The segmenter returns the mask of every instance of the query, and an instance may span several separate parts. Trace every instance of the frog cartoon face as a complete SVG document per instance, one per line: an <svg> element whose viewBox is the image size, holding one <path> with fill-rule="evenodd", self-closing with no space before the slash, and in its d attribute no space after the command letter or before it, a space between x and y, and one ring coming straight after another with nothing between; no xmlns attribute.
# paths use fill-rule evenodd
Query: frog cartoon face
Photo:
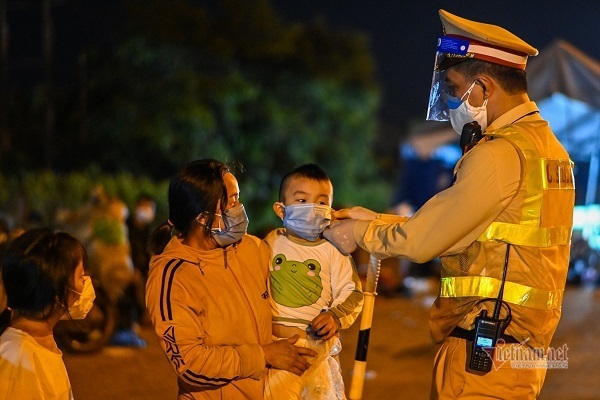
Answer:
<svg viewBox="0 0 600 400"><path fill-rule="evenodd" d="M272 264L272 269L270 278L271 284L271 296L275 302L284 306L296 308L313 304L320 298L323 289L321 277L319 275L321 269L321 265L317 260L311 259L301 262L302 261L287 260L284 254L278 254L273 257Z"/></svg>

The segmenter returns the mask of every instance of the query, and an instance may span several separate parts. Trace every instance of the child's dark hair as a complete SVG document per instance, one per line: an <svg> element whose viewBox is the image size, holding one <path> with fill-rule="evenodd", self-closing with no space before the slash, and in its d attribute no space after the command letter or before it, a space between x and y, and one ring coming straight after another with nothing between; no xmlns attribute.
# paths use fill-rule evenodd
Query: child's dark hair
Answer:
<svg viewBox="0 0 600 400"><path fill-rule="evenodd" d="M284 194L291 179L297 177L312 179L318 181L330 181L329 177L319 166L315 164L309 163L310 164L305 164L298 167L288 173L282 178L279 191L279 201L284 201Z"/></svg>
<svg viewBox="0 0 600 400"><path fill-rule="evenodd" d="M62 307L66 310L69 306L68 301L75 271L81 261L86 268L87 260L85 249L79 240L65 232L57 232L49 228L37 228L28 230L13 240L6 249L2 261L2 280L6 294L8 308L4 310L0 319L0 333L4 331L11 319L16 319L22 317L33 320L43 321L55 312L56 307Z"/></svg>
<svg viewBox="0 0 600 400"><path fill-rule="evenodd" d="M171 179L168 192L169 214L168 221L157 227L149 241L148 252L153 255L162 253L171 237L171 232L173 228L185 235L189 232L197 216L204 212L206 213L205 234L209 234L215 217L215 213L220 204L223 208L227 202L227 192L223 177L225 173L231 172L231 168L227 164L211 159L205 159L192 162L186 165Z"/></svg>

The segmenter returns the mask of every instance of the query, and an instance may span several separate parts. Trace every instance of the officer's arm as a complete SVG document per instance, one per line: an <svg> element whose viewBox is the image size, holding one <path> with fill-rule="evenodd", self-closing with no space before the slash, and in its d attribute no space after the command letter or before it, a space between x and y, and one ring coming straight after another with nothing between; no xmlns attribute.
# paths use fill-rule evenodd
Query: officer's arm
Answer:
<svg viewBox="0 0 600 400"><path fill-rule="evenodd" d="M477 146L466 155L457 173L457 178L453 186L439 193L432 198L407 221L392 223L377 219L373 221L358 221L353 228L354 237L358 244L370 253L380 258L391 257L403 257L416 262L425 262L441 255L461 251L477 239L482 232L500 215L514 197L518 189L521 176L520 160L517 151L506 140L496 140Z"/></svg>

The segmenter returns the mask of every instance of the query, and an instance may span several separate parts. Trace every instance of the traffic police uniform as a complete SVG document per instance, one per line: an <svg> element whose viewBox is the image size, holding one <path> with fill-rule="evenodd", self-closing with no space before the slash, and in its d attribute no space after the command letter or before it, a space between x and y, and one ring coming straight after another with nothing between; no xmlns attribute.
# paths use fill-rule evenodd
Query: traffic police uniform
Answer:
<svg viewBox="0 0 600 400"><path fill-rule="evenodd" d="M372 221L358 221L354 226L354 238L359 245L378 258L401 257L421 263L440 256L442 268L439 294L430 312L430 328L434 342L442 344L435 361L431 398L489 399L529 399L537 397L544 381L545 368L514 368L510 362L495 362L490 373L466 372L475 319L484 307L491 316L495 302L478 302L484 298L496 298L499 292L508 246L510 246L503 299L512 308L512 320L505 332L506 345L537 350L536 357L548 348L560 318L562 298L568 268L574 199L573 164L533 102L524 102L492 121L484 133L484 138L457 162L454 185L432 198L408 220L385 214ZM502 28L467 20L439 10L446 34L439 40L456 39L467 46L442 55L436 62L437 67L471 57L524 70L527 56L537 55L537 50Z"/></svg>

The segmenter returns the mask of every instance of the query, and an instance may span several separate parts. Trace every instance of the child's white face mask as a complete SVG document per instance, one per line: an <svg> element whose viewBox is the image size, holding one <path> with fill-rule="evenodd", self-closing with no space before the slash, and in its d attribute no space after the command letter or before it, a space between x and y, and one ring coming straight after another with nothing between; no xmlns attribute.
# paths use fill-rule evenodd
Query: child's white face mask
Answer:
<svg viewBox="0 0 600 400"><path fill-rule="evenodd" d="M311 241L317 240L319 236L331 223L332 211L330 206L313 203L307 204L298 204L286 206L284 210L283 226L288 230L302 238Z"/></svg>
<svg viewBox="0 0 600 400"><path fill-rule="evenodd" d="M69 307L67 315L73 319L84 319L87 315L91 309L96 296L94 288L92 284L91 278L88 276L84 276L84 283L83 288L81 293L78 292L72 289L70 289L73 293L79 294L79 297L71 307Z"/></svg>

